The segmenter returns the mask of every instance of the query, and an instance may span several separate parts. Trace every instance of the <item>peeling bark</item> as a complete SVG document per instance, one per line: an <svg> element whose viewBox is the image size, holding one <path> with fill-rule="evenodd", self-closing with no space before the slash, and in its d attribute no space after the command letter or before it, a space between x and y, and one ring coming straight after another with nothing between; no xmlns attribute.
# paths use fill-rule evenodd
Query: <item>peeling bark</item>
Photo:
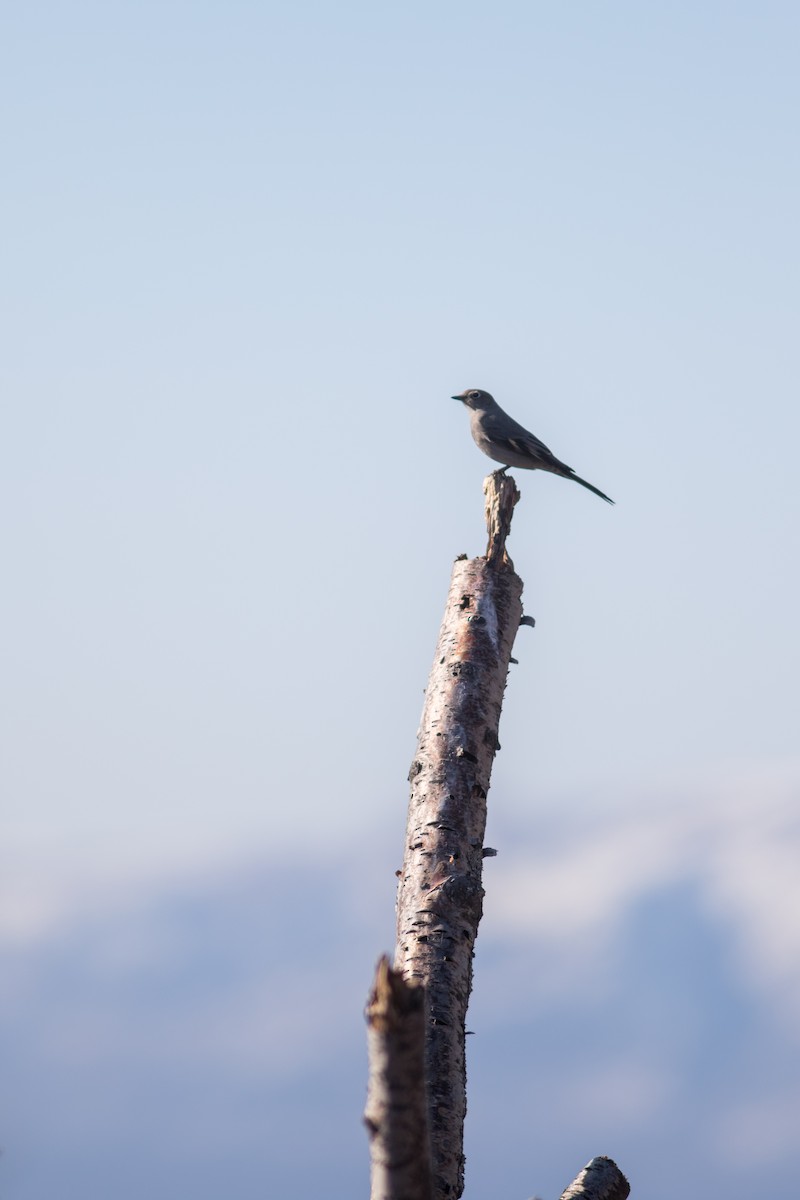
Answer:
<svg viewBox="0 0 800 1200"><path fill-rule="evenodd" d="M494 756L497 750L500 713L515 634L520 624L522 584L505 552L505 540L518 493L514 481L497 471L485 481L489 535L488 557L456 561L426 696L410 778L411 785L404 860L399 887L395 966L406 977L425 985L427 1014L426 1063L436 1200L456 1200L463 1192L463 1124L466 1111L465 1021L472 980L473 949L482 912L482 868L487 795Z"/></svg>

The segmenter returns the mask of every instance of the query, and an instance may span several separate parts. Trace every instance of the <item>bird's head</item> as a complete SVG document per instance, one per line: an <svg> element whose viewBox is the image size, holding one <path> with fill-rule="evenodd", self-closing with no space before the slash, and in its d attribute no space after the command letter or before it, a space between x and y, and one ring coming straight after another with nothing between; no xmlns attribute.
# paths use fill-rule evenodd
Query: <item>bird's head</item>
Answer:
<svg viewBox="0 0 800 1200"><path fill-rule="evenodd" d="M460 394L450 397L461 402L471 409L484 409L490 407L495 403L492 396L486 391L479 389L468 389Z"/></svg>

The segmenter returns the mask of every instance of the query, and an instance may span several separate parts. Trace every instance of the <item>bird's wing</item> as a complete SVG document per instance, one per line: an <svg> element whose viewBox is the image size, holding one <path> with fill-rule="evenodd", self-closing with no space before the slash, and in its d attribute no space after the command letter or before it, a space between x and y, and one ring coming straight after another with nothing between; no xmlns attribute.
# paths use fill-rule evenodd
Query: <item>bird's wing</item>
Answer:
<svg viewBox="0 0 800 1200"><path fill-rule="evenodd" d="M554 470L558 473L570 473L572 469L558 459L543 442L532 434L520 427L518 431L514 431L511 435L503 436L493 432L493 441L498 445L516 454L540 460L543 466Z"/></svg>
<svg viewBox="0 0 800 1200"><path fill-rule="evenodd" d="M499 440L517 453L528 454L538 457L553 457L552 453L542 441L526 431L523 431Z"/></svg>
<svg viewBox="0 0 800 1200"><path fill-rule="evenodd" d="M499 445L505 445L518 454L538 456L552 456L548 447L520 424L497 406L496 410L483 415L481 423L485 432Z"/></svg>
<svg viewBox="0 0 800 1200"><path fill-rule="evenodd" d="M560 474L569 474L573 470L558 459L544 443L523 426L498 407L497 411L485 415L482 423L485 432L498 448L505 449L509 452L539 461L543 469L548 469Z"/></svg>

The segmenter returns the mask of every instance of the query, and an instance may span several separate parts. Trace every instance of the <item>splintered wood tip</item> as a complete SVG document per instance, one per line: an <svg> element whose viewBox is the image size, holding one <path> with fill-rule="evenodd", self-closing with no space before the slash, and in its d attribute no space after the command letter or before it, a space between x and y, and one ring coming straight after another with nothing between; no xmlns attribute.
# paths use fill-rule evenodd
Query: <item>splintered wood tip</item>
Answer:
<svg viewBox="0 0 800 1200"><path fill-rule="evenodd" d="M485 513L488 537L486 557L489 564L495 567L506 566L513 571L513 564L506 550L505 542L510 532L514 506L521 497L513 478L505 474L505 468L492 473L484 479Z"/></svg>

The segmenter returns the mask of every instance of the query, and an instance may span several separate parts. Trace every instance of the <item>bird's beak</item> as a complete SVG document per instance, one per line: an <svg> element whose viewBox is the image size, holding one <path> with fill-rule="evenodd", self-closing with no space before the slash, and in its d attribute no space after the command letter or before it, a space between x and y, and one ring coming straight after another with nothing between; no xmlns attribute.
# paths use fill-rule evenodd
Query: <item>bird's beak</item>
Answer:
<svg viewBox="0 0 800 1200"><path fill-rule="evenodd" d="M457 400L462 401L463 401L465 395L461 394L459 395L455 395L450 398Z"/></svg>

